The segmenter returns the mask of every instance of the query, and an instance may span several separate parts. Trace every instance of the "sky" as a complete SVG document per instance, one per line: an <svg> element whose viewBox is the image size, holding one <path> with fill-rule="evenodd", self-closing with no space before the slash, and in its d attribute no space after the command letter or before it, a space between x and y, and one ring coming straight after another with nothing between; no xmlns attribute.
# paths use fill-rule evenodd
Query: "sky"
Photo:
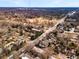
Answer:
<svg viewBox="0 0 79 59"><path fill-rule="evenodd" d="M0 7L79 7L79 0L0 0Z"/></svg>

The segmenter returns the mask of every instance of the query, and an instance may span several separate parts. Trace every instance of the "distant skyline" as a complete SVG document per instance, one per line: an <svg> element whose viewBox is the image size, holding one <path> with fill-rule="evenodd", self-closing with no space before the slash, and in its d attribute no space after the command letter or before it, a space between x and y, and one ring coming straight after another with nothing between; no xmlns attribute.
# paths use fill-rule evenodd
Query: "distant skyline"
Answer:
<svg viewBox="0 0 79 59"><path fill-rule="evenodd" d="M0 0L0 7L79 7L79 0Z"/></svg>

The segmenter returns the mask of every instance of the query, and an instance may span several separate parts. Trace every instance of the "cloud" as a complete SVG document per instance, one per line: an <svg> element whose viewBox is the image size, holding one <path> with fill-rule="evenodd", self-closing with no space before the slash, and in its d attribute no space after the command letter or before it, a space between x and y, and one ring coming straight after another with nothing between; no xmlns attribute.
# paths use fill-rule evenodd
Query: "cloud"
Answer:
<svg viewBox="0 0 79 59"><path fill-rule="evenodd" d="M3 1L14 2L24 2L26 0L1 0Z"/></svg>
<svg viewBox="0 0 79 59"><path fill-rule="evenodd" d="M50 2L57 4L63 2L63 0L54 0Z"/></svg>
<svg viewBox="0 0 79 59"><path fill-rule="evenodd" d="M28 0L3 0L2 1L11 3L15 3L15 4L19 3L23 3Z"/></svg>
<svg viewBox="0 0 79 59"><path fill-rule="evenodd" d="M63 0L2 0L8 2L15 4L16 6L26 6L26 7L29 6L30 7L30 6L34 6L35 7L37 6L37 7L40 6L41 7L43 6L44 7L44 6L47 6L48 7L49 5L52 5L52 4L57 4L63 1ZM36 3L34 4L34 3ZM46 5L46 4L48 4ZM37 4L37 5L36 4ZM40 5L39 5L40 4ZM36 6L35 5L36 5ZM40 6L41 5L41 6ZM48 6L47 6L48 5Z"/></svg>
<svg viewBox="0 0 79 59"><path fill-rule="evenodd" d="M56 7L79 7L79 1L77 0L73 1L63 0L54 0L50 1L52 2L52 7L54 3L55 8Z"/></svg>
<svg viewBox="0 0 79 59"><path fill-rule="evenodd" d="M30 3L35 2L42 2L40 3L45 2L51 3L50 2L54 3L58 3L64 0L2 0L4 1L11 2L12 3L16 3L14 4L19 3L25 3L26 2L27 3L32 2Z"/></svg>
<svg viewBox="0 0 79 59"><path fill-rule="evenodd" d="M79 2L63 2L64 7L65 6L67 6L72 7L70 6L75 7L79 7Z"/></svg>
<svg viewBox="0 0 79 59"><path fill-rule="evenodd" d="M40 6L38 7L47 7L45 6L50 7L79 7L79 1L77 0L73 1L67 0L0 0L1 1L8 2L20 7L23 6L24 7L28 7L26 6L30 7L31 6L36 7Z"/></svg>
<svg viewBox="0 0 79 59"><path fill-rule="evenodd" d="M2 0L2 1L7 3L8 2L13 4L17 6L23 6L27 4L24 2L29 0Z"/></svg>

